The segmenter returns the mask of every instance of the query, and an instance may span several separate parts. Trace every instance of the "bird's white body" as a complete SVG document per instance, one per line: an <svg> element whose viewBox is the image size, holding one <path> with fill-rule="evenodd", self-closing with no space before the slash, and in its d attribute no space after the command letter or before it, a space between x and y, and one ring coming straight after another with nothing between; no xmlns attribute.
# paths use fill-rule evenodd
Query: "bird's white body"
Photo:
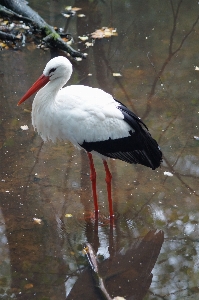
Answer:
<svg viewBox="0 0 199 300"><path fill-rule="evenodd" d="M81 85L74 85L63 88L57 91L52 89L51 86L53 82L51 81L36 94L33 104L32 111L32 124L41 136L44 141L51 140L56 143L56 139L63 140L69 140L77 146L81 145L84 141L89 142L93 142L110 139L116 139L129 136L129 131L131 128L127 123L123 121L124 117L121 111L117 110L117 103L111 95L99 89Z"/></svg>

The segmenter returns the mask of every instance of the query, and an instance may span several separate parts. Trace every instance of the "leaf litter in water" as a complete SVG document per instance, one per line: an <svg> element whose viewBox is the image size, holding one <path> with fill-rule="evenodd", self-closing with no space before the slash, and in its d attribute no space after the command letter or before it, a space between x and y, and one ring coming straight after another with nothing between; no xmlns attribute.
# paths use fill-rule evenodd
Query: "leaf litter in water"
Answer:
<svg viewBox="0 0 199 300"><path fill-rule="evenodd" d="M85 14L79 14L76 16L82 18L86 16Z"/></svg>
<svg viewBox="0 0 199 300"><path fill-rule="evenodd" d="M28 130L29 129L28 125L22 125L20 128L23 130Z"/></svg>
<svg viewBox="0 0 199 300"><path fill-rule="evenodd" d="M78 36L78 37L81 41L85 41L88 40L88 36Z"/></svg>
<svg viewBox="0 0 199 300"><path fill-rule="evenodd" d="M113 73L113 76L116 77L121 77L122 76L121 73Z"/></svg>
<svg viewBox="0 0 199 300"><path fill-rule="evenodd" d="M39 226L42 222L42 220L38 218L33 218L33 220L35 224L39 224Z"/></svg>
<svg viewBox="0 0 199 300"><path fill-rule="evenodd" d="M170 172L165 171L164 174L166 176L172 177L174 175Z"/></svg>
<svg viewBox="0 0 199 300"><path fill-rule="evenodd" d="M82 8L74 7L70 6L66 6L65 9L65 10L69 11L70 10L77 12L76 11L82 10Z"/></svg>
<svg viewBox="0 0 199 300"><path fill-rule="evenodd" d="M69 214L65 214L65 217L68 218L73 217L73 215L68 213Z"/></svg>
<svg viewBox="0 0 199 300"><path fill-rule="evenodd" d="M94 43L90 42L86 42L85 44L87 48L88 47L94 46Z"/></svg>
<svg viewBox="0 0 199 300"><path fill-rule="evenodd" d="M65 9L66 13L62 13L63 16L67 18L68 18L75 15L77 11L81 10L83 8L74 7L70 6L66 6Z"/></svg>
<svg viewBox="0 0 199 300"><path fill-rule="evenodd" d="M118 34L115 28L102 27L101 29L97 29L95 32L91 33L91 37L96 39L107 38L111 37L112 36L118 36Z"/></svg>

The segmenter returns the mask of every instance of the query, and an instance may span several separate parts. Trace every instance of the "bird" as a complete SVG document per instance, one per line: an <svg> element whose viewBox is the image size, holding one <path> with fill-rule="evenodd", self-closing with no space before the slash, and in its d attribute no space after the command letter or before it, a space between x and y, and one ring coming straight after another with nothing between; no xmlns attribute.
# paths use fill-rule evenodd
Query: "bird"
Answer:
<svg viewBox="0 0 199 300"><path fill-rule="evenodd" d="M96 218L99 212L96 187L96 172L93 159L93 154L97 154L102 159L106 175L105 179L107 186L110 219L114 218L113 204L111 192L111 182L112 176L107 163L108 158L118 159L131 164L141 164L154 170L160 166L162 161L162 153L157 141L153 139L147 127L140 118L123 104L108 93L100 89L82 85L72 85L64 87L69 80L73 72L72 63L65 56L58 56L51 59L46 65L42 74L24 95L20 100L17 105L19 105L29 98L32 94L36 93L35 97L32 104L32 124L34 128L45 142L50 140L55 143L58 140L69 140L74 146L87 152L90 168L90 176Z"/></svg>

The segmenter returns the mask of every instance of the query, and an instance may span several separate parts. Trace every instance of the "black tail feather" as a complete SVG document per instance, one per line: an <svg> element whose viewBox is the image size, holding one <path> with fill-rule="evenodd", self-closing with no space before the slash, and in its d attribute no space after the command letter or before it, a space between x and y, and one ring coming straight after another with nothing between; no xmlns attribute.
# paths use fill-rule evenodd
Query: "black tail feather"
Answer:
<svg viewBox="0 0 199 300"><path fill-rule="evenodd" d="M152 168L153 170L159 167L162 161L162 153L158 144L152 137L147 128L140 118L139 118L125 106L122 103L118 102L118 109L123 113L124 117L124 121L131 126L132 130L129 131L129 136L123 138L115 139L114 140L110 138L104 141L90 142L84 141L82 145L79 146L83 147L87 152L95 151L105 156L112 158L119 159L128 163L141 164L148 167Z"/></svg>

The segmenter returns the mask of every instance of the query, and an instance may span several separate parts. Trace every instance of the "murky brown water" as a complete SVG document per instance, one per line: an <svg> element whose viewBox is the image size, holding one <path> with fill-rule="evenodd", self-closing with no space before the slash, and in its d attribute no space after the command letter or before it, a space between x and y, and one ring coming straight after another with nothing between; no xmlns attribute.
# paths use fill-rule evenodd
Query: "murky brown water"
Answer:
<svg viewBox="0 0 199 300"><path fill-rule="evenodd" d="M87 59L81 62L72 61L75 70L69 84L84 84L103 89L128 106L143 119L162 148L164 159L162 167L155 171L142 166L132 166L120 161L109 160L109 164L113 175L113 191L114 207L117 217L113 225L108 222L108 207L103 165L99 159L95 157L100 213L100 219L95 221L86 218L87 213L93 210L92 196L89 179L89 167L86 154L75 149L70 143L44 144L39 136L33 131L30 113L32 100L27 101L23 106L17 107L17 102L42 72L46 63L51 58L52 52L39 50L31 42L19 51L4 50L0 52L0 171L0 294L3 299L53 299L102 299L100 293L94 286L87 259L82 250L85 244L89 242L97 253L99 260L100 273L111 297L122 296L128 299L166 300L199 298L199 245L199 187L199 141L193 137L199 137L199 94L198 90L199 72L194 68L199 65L198 51L199 47L199 29L197 20L199 5L197 1L73 1L72 6L82 7L83 18L74 17L69 20L60 15L65 6L71 4L64 1L30 1L29 5L36 10L51 24L67 29L74 37L74 47L88 53ZM83 43L78 43L78 36L89 33L104 26L117 28L118 36L107 39L97 40L94 47L86 48ZM122 77L113 77L112 72L121 72ZM29 129L25 131L19 128L23 125L28 125ZM36 223L33 218L41 219L41 224ZM173 176L164 175L169 171Z"/></svg>

